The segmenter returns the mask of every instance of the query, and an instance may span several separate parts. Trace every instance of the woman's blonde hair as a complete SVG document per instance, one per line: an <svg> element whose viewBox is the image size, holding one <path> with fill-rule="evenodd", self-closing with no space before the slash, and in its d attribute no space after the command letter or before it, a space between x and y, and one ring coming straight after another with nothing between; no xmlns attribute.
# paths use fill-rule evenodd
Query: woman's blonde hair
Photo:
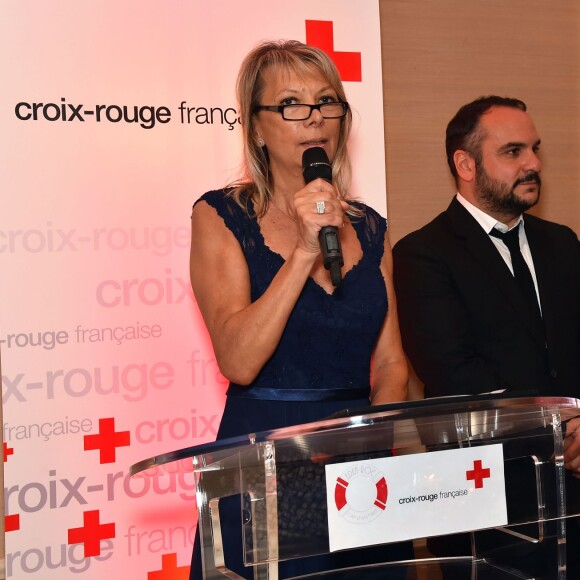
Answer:
<svg viewBox="0 0 580 580"><path fill-rule="evenodd" d="M242 177L231 185L230 193L240 206L247 208L247 199L251 199L254 205L256 216L261 217L266 213L271 197L272 177L269 170L269 161L266 147L260 147L255 139L254 122L255 107L259 106L264 89L264 72L269 67L294 71L301 74L317 71L321 73L336 93L339 101L346 102L346 97L338 71L329 56L321 50L294 40L281 40L261 43L246 56L240 68L236 86L243 137L243 157L244 173ZM340 119L339 137L336 154L332 162L333 180L341 198L345 199L350 185L351 171L347 148L347 143L352 123L352 115L349 108L346 115Z"/></svg>

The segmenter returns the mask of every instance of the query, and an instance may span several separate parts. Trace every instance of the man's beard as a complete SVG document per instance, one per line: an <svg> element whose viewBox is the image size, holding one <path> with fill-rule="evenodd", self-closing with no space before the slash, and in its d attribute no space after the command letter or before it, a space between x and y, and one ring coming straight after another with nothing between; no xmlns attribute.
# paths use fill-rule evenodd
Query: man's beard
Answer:
<svg viewBox="0 0 580 580"><path fill-rule="evenodd" d="M540 175L534 171L530 171L516 181L511 188L506 183L495 180L488 174L480 161L476 163L476 181L477 195L481 203L492 213L496 213L512 215L519 215L526 211L538 203L540 196L541 182ZM538 188L537 195L533 200L518 197L516 191L516 187L523 183L536 183Z"/></svg>

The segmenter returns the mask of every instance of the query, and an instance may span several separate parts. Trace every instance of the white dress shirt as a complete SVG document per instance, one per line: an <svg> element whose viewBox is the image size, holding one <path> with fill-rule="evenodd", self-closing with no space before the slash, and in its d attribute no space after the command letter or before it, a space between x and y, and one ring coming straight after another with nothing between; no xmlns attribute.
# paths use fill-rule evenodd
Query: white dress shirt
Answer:
<svg viewBox="0 0 580 580"><path fill-rule="evenodd" d="M457 199L474 218L488 235L512 273L513 276L513 267L509 250L502 240L488 234L494 227L503 233L522 225L519 229L519 240L520 250L532 276L536 293L537 300L541 311L541 306L536 275L532 257L526 235L523 217L520 215L515 224L510 229L505 225L472 204L459 193L457 193Z"/></svg>

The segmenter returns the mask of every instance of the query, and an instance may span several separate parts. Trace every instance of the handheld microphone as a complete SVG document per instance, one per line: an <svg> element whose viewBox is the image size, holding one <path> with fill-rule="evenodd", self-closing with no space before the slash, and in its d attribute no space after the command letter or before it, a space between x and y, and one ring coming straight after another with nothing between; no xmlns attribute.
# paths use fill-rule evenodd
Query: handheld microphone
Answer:
<svg viewBox="0 0 580 580"><path fill-rule="evenodd" d="M344 263L339 235L337 226L324 226L319 233L319 242L322 253L324 267L330 271L331 280L334 286L338 286L341 282L341 268ZM320 147L313 147L305 150L302 159L302 170L305 182L308 183L318 178L322 178L329 183L332 183L332 168L328 157L325 150Z"/></svg>

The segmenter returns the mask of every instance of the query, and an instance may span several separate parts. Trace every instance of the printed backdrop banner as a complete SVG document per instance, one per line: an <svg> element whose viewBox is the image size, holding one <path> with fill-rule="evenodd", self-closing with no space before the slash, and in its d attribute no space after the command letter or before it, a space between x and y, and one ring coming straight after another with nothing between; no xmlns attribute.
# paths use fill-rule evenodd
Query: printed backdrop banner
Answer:
<svg viewBox="0 0 580 580"><path fill-rule="evenodd" d="M131 479L128 466L153 455L214 440L222 409L227 381L220 374L189 284L188 268L190 207L204 191L220 187L239 174L241 142L234 90L235 77L244 54L262 39L293 38L324 48L338 64L354 114L352 153L354 169L353 193L386 214L379 15L377 0L296 0L286 5L263 1L133 0L122 2L107 0L28 2L4 0L1 9L3 91L0 96L2 131L0 239L0 348L2 372L7 578L48 580L122 578L158 580L187 579L196 518L193 474L188 463L170 465Z"/></svg>

